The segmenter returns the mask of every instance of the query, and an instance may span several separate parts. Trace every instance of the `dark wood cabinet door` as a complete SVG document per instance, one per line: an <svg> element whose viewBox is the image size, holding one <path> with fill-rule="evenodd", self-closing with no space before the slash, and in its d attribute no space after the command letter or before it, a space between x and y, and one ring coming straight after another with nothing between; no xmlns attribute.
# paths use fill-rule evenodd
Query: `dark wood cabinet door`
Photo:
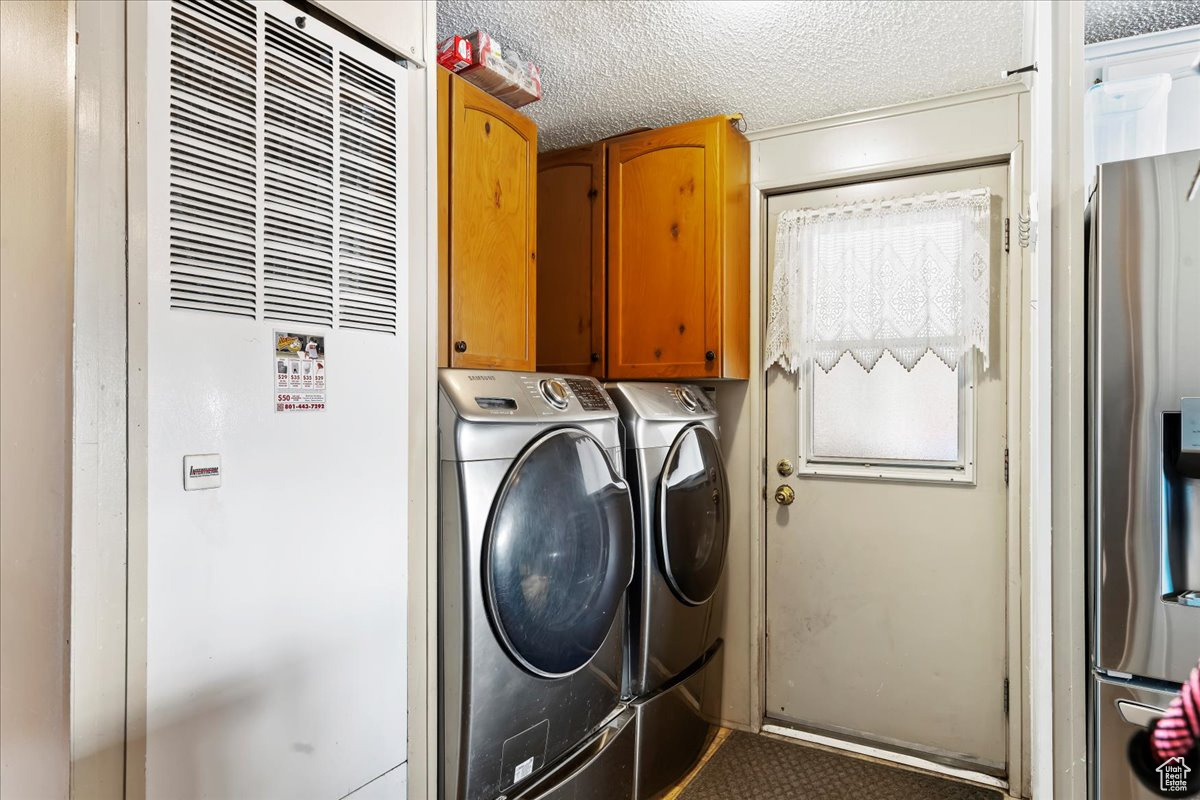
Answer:
<svg viewBox="0 0 1200 800"><path fill-rule="evenodd" d="M605 232L604 173L604 143L594 144L540 155L538 165L537 361L539 370L602 376L604 368Z"/></svg>
<svg viewBox="0 0 1200 800"><path fill-rule="evenodd" d="M720 319L721 261L719 141L723 130L708 119L624 137L608 142L608 377L621 379L719 377L721 353Z"/></svg>
<svg viewBox="0 0 1200 800"><path fill-rule="evenodd" d="M450 79L449 172L449 362L452 367L533 370L535 366L536 240L536 180L537 130L532 121L464 80Z"/></svg>

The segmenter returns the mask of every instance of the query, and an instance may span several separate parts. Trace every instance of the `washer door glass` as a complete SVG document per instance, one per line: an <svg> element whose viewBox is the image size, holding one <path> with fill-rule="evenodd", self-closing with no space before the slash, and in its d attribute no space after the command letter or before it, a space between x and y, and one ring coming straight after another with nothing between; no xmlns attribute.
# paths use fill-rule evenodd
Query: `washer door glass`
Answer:
<svg viewBox="0 0 1200 800"><path fill-rule="evenodd" d="M613 468L601 445L591 436L575 428L553 431L530 445L509 470L493 508L484 547L484 581L489 614L500 639L511 656L527 670L544 677L563 677L583 667L596 654L616 619L621 599L633 576L633 513L628 487Z"/></svg>
<svg viewBox="0 0 1200 800"><path fill-rule="evenodd" d="M697 605L707 602L715 592L723 569L729 533L728 488L718 443L707 427L695 426L684 430L676 439L668 453L658 490L659 512L658 549L664 573L675 594L685 603Z"/></svg>

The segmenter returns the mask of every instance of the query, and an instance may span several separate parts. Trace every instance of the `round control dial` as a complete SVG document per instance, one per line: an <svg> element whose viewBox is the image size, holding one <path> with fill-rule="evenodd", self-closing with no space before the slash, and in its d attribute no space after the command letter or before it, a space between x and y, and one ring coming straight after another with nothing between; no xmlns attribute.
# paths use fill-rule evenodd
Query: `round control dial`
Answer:
<svg viewBox="0 0 1200 800"><path fill-rule="evenodd" d="M545 379L540 381L539 388L544 399L552 406L558 409L566 409L568 405L569 397L565 384L561 381L557 379Z"/></svg>
<svg viewBox="0 0 1200 800"><path fill-rule="evenodd" d="M696 411L699 405L697 398L690 388L686 387L681 387L678 392L678 399L687 411Z"/></svg>

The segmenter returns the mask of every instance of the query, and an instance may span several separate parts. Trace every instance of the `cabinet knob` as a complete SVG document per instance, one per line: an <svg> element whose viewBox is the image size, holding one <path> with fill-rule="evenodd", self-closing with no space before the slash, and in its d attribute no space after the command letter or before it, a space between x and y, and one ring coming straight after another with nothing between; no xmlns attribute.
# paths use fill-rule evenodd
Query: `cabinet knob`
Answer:
<svg viewBox="0 0 1200 800"><path fill-rule="evenodd" d="M709 350L705 352L705 359L707 362L711 362L715 361L716 354L713 350Z"/></svg>
<svg viewBox="0 0 1200 800"><path fill-rule="evenodd" d="M467 344L464 340L459 340L454 343L454 350L458 353L462 353L466 352L467 348Z"/></svg>
<svg viewBox="0 0 1200 800"><path fill-rule="evenodd" d="M590 358L592 363L598 363L600 360L600 354L596 352L591 352Z"/></svg>

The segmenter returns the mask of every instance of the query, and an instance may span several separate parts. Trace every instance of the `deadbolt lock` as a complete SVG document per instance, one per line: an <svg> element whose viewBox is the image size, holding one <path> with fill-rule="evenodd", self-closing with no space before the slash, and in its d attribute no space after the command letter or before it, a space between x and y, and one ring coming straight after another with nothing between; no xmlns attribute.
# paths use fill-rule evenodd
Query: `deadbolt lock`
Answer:
<svg viewBox="0 0 1200 800"><path fill-rule="evenodd" d="M785 477L790 476L793 472L793 464L789 459L783 458L778 461L776 469L779 474Z"/></svg>
<svg viewBox="0 0 1200 800"><path fill-rule="evenodd" d="M792 504L795 499L795 494L793 488L787 485L780 485L775 492L775 499L778 504L787 506Z"/></svg>

